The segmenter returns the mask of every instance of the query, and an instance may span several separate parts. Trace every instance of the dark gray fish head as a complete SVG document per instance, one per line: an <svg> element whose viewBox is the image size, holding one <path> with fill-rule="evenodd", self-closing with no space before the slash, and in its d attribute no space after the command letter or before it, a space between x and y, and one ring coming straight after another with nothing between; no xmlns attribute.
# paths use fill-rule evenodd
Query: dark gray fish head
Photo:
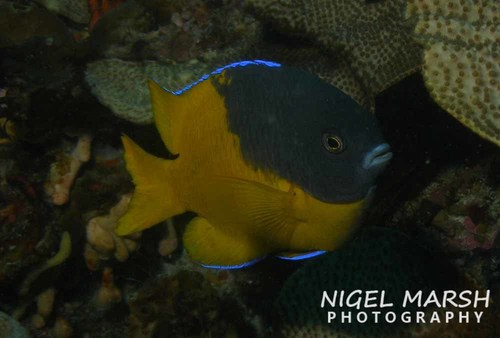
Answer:
<svg viewBox="0 0 500 338"><path fill-rule="evenodd" d="M374 185L377 177L388 163L392 156L389 145L383 139L376 118L343 92L313 75L294 68L284 67L248 66L226 70L226 76L232 79L226 84L218 85L219 93L225 97L229 127L240 139L241 150L245 160L257 168L272 171L298 185L317 199L327 202L345 203L363 199Z"/></svg>
<svg viewBox="0 0 500 338"><path fill-rule="evenodd" d="M318 101L314 105L316 114L322 117L309 127L317 133L321 131L322 135L321 151L311 150L311 156L317 159L318 167L310 170L319 175L326 175L318 179L319 184L312 180L304 183L304 188L314 196L321 200L328 202L347 202L362 199L375 184L375 180L387 165L392 157L390 147L384 140L379 129L378 123L374 115L365 110L349 97L333 86L322 87L322 90L318 90ZM304 136L308 138L313 137L313 133L304 131Z"/></svg>

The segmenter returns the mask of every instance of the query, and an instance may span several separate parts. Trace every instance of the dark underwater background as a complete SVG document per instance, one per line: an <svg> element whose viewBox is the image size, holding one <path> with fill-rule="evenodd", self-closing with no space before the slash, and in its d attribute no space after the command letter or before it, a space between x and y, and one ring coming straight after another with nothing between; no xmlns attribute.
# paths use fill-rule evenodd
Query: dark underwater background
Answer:
<svg viewBox="0 0 500 338"><path fill-rule="evenodd" d="M500 152L498 146L463 124L435 101L423 74L422 47L411 38L415 21L402 19L406 1L311 1L311 12L300 12L299 1L175 0L42 0L38 1L4 0L0 1L0 338L43 337L135 338L160 337L498 337L500 313ZM182 232L194 214L184 214L129 238L118 238L112 231L134 188L124 163L120 137L126 133L150 153L166 158L172 156L164 146L152 121L146 80L151 77L167 88L179 89L223 64L247 59L267 59L304 69L341 88L377 117L385 140L392 146L393 160L378 179L376 193L356 237L339 250L305 261L287 261L271 258L242 270L208 270L190 261L182 247ZM480 324L438 323L414 324L327 324L318 290L391 290L394 303L400 302L404 290L491 290L491 301ZM330 14L333 8L343 9L345 22ZM388 56L388 68L373 66ZM388 32L380 42L374 32ZM340 31L341 38L322 38ZM315 27L317 21L332 25Z"/></svg>

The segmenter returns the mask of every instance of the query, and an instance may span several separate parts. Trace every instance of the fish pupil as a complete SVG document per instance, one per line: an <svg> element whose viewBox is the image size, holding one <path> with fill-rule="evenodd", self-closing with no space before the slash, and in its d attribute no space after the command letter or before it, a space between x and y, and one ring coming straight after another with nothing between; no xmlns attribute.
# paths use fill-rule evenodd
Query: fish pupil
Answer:
<svg viewBox="0 0 500 338"><path fill-rule="evenodd" d="M341 140L338 136L329 134L325 134L323 138L323 143L325 147L329 152L338 153L342 151L343 149L343 144Z"/></svg>
<svg viewBox="0 0 500 338"><path fill-rule="evenodd" d="M340 148L340 144L337 139L333 138L334 137L329 137L328 139L328 143L329 147L333 149L337 149Z"/></svg>

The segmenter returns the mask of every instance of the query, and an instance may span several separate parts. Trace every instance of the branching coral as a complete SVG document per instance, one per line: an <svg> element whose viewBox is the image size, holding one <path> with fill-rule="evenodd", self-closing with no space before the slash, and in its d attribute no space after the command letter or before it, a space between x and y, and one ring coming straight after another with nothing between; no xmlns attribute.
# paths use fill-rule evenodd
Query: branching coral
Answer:
<svg viewBox="0 0 500 338"><path fill-rule="evenodd" d="M167 256L171 254L177 249L178 245L178 240L177 235L172 219L170 219L166 221L166 233L165 237L161 240L160 241L158 245L158 253L162 256Z"/></svg>
<svg viewBox="0 0 500 338"><path fill-rule="evenodd" d="M41 328L45 326L47 318L51 315L53 309L56 292L54 288L50 288L45 290L40 294L38 295L37 300L37 312L32 318L32 325L37 328Z"/></svg>
<svg viewBox="0 0 500 338"><path fill-rule="evenodd" d="M130 253L138 248L138 240L142 233L138 233L125 237L120 237L114 234L114 230L118 220L126 211L131 198L131 194L124 194L116 205L112 207L107 215L99 216L92 218L87 224L86 230L88 243L86 245L84 255L87 266L90 270L97 270L101 260L106 260L113 256L119 261L122 262L128 259Z"/></svg>
<svg viewBox="0 0 500 338"><path fill-rule="evenodd" d="M415 38L425 46L424 61L424 75L426 84L431 94L438 104L469 128L481 136L500 146L500 2L484 0L423 1L410 0L407 9L407 17L417 17L418 23L415 29Z"/></svg>
<svg viewBox="0 0 500 338"><path fill-rule="evenodd" d="M85 134L80 136L74 149L69 153L63 151L56 162L51 166L48 180L45 184L45 190L55 205L64 205L68 200L71 187L75 179L82 164L90 160L91 150L92 135Z"/></svg>
<svg viewBox="0 0 500 338"><path fill-rule="evenodd" d="M97 306L103 307L107 306L113 303L119 302L122 298L121 291L117 287L114 282L114 277L112 269L110 267L106 267L102 272L101 285L97 292L95 296L95 302Z"/></svg>
<svg viewBox="0 0 500 338"><path fill-rule="evenodd" d="M71 253L71 238L68 232L64 232L61 237L59 249L55 255L48 259L42 264L30 272L21 285L19 293L22 296L26 295L29 291L32 284L38 277L43 272L50 268L57 266L63 263L67 260Z"/></svg>

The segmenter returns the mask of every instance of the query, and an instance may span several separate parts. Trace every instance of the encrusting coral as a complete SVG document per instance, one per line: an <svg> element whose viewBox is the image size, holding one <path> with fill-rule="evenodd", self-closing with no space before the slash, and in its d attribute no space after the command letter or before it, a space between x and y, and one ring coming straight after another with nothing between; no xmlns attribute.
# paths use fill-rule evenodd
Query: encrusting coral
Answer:
<svg viewBox="0 0 500 338"><path fill-rule="evenodd" d="M105 59L88 64L85 79L90 86L94 95L117 116L137 124L146 124L151 123L153 118L149 92L147 84L147 79L152 79L164 87L173 90L177 90L196 80L211 69L202 62L190 62L183 64L165 64L152 61L136 62L123 61L118 59Z"/></svg>
<svg viewBox="0 0 500 338"><path fill-rule="evenodd" d="M270 22L285 34L308 38L328 52L336 59L345 59L357 79L367 91L369 96L373 97L391 85L418 69L421 62L419 46L411 39L411 30L406 25L403 15L405 4L404 0L374 2L362 0L347 1L343 0L324 0L302 1L298 0L284 1L260 0L249 0L245 3L259 16Z"/></svg>
<svg viewBox="0 0 500 338"><path fill-rule="evenodd" d="M500 146L500 2L484 0L477 1L467 0L437 1L424 0L410 0L407 9L406 16L418 20L415 30L415 37L425 47L423 72L427 88L437 103L466 126L481 136Z"/></svg>
<svg viewBox="0 0 500 338"><path fill-rule="evenodd" d="M88 134L80 136L76 145L70 153L63 151L55 163L51 166L48 180L45 184L45 191L50 197L54 205L62 205L68 202L71 187L75 179L82 164L90 160L91 150L92 136Z"/></svg>

